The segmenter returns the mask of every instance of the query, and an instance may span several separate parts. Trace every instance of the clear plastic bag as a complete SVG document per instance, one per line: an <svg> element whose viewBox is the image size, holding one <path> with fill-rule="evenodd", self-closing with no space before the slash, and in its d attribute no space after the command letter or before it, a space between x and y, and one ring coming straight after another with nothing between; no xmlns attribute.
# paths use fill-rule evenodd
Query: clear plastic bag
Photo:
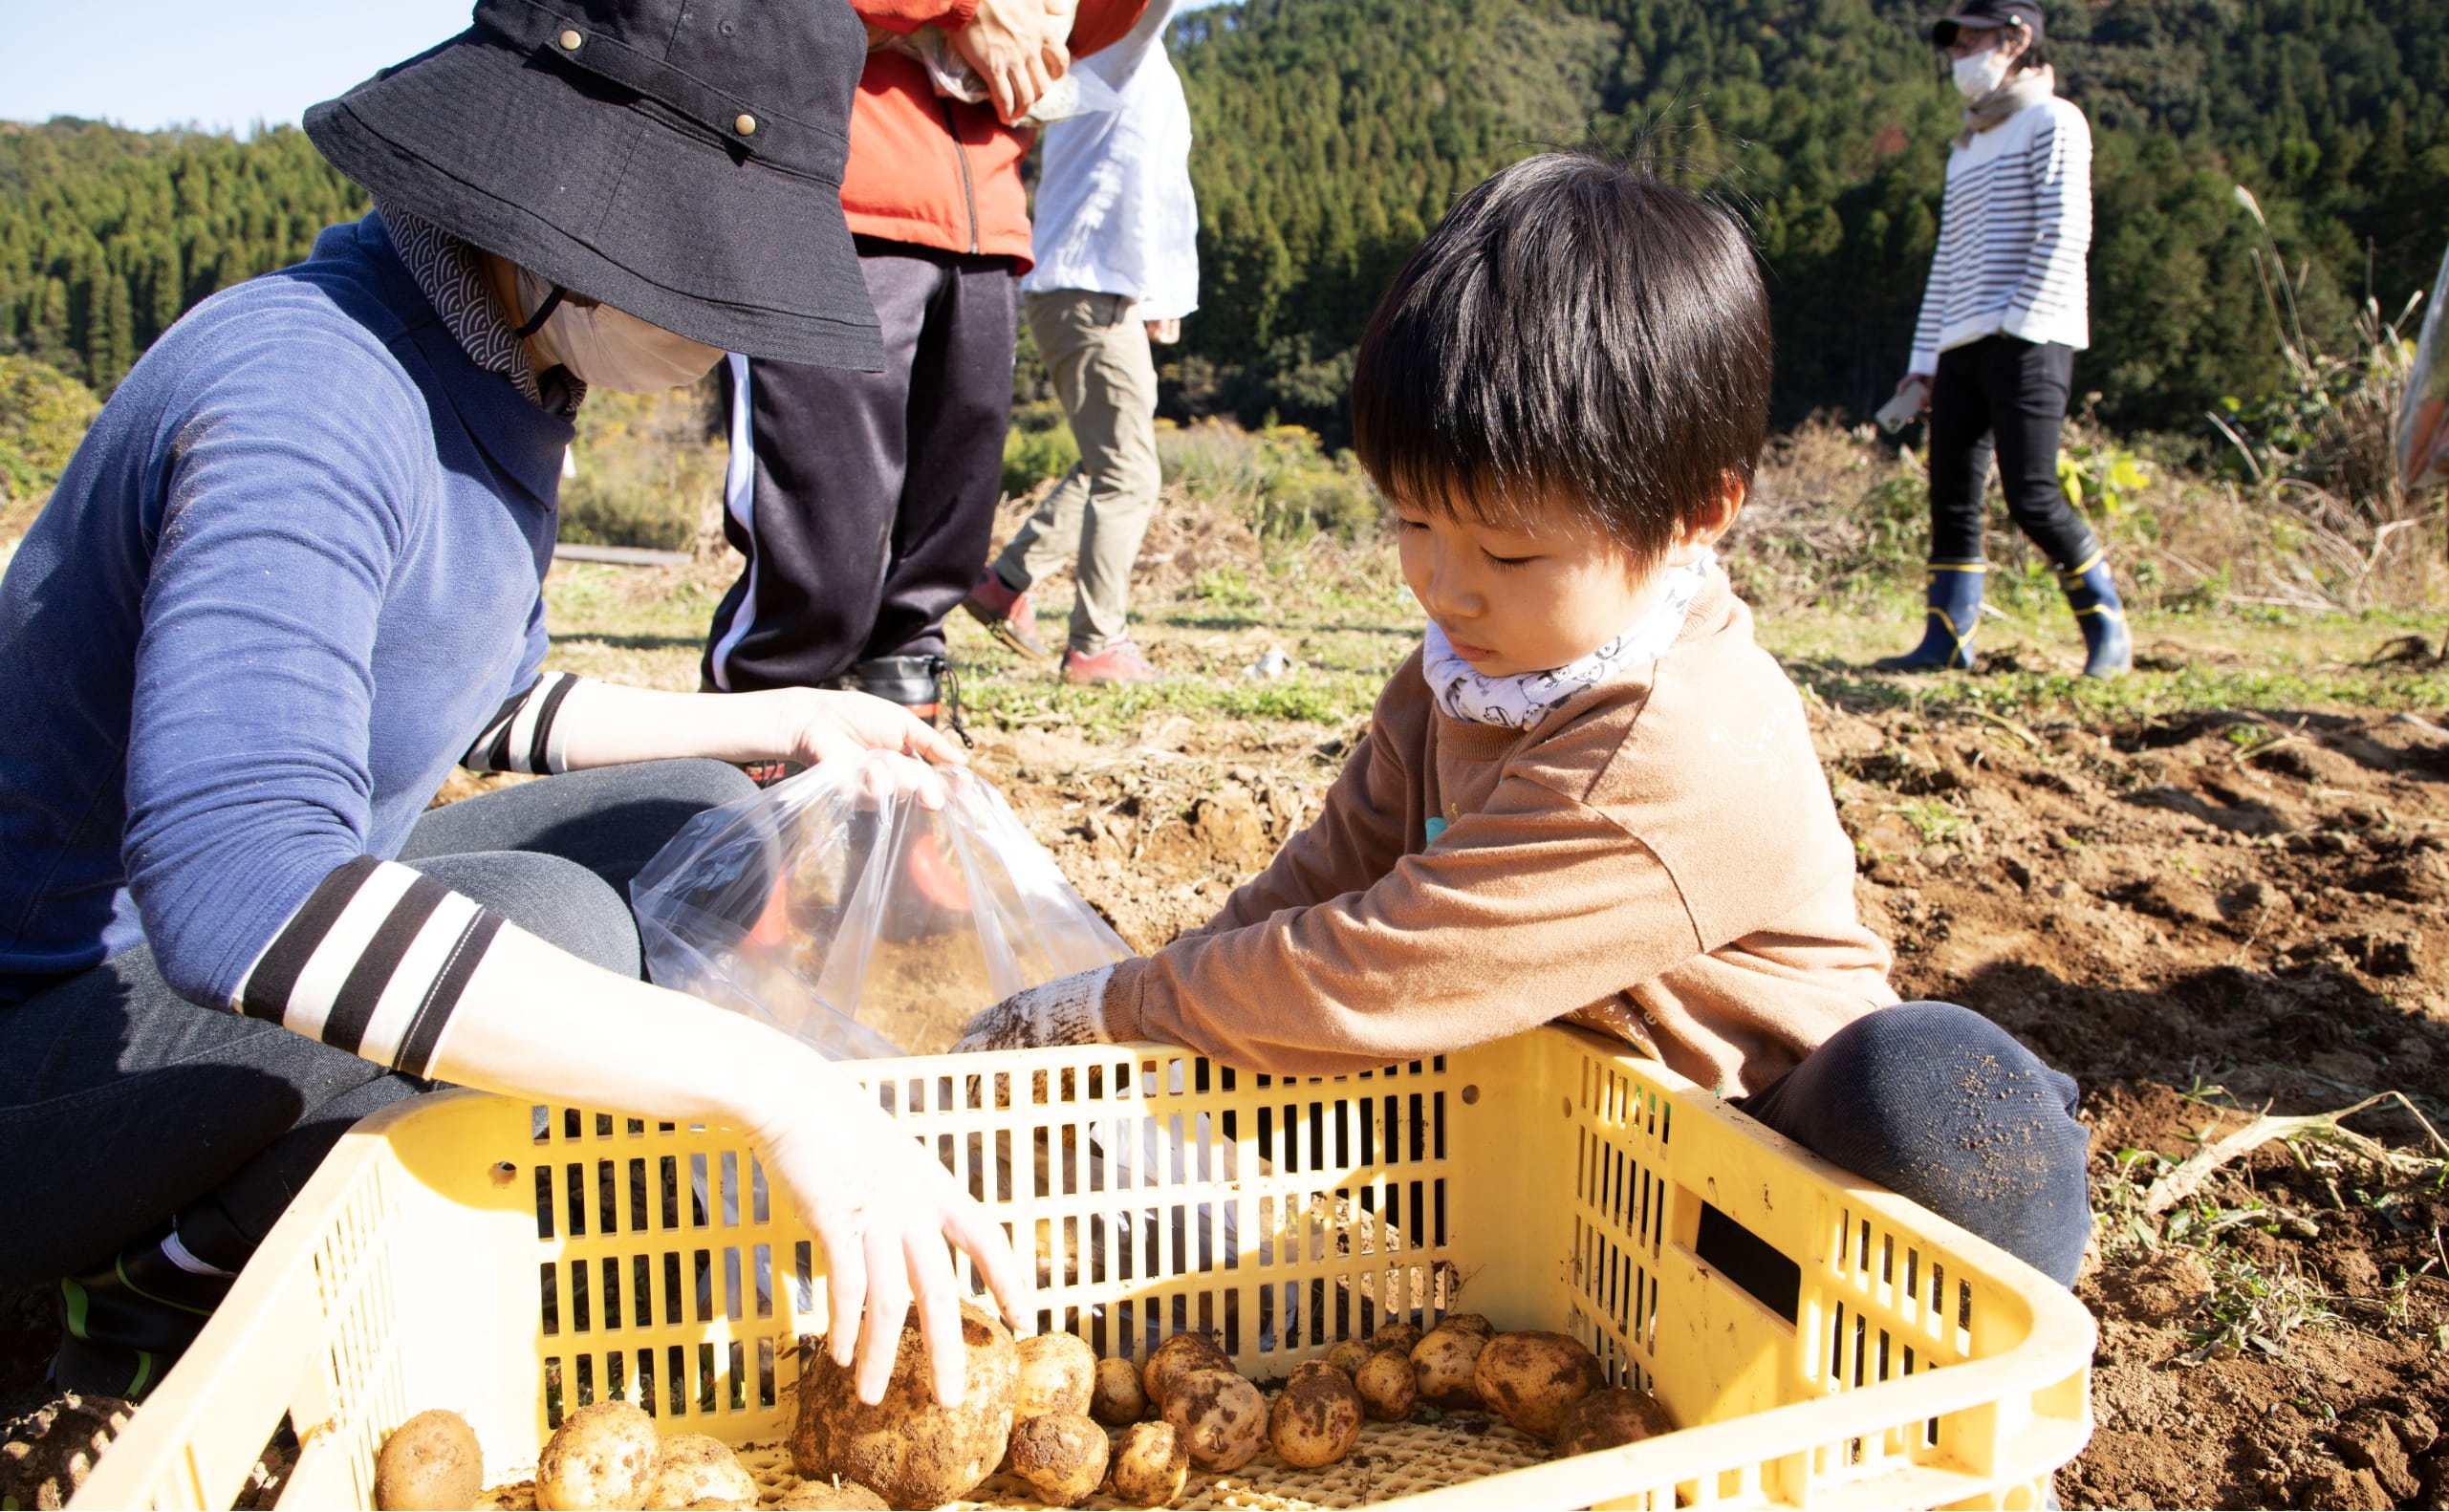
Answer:
<svg viewBox="0 0 2449 1512"><path fill-rule="evenodd" d="M630 884L651 980L781 1027L836 1060L937 1053L949 1049L971 1016L1017 991L1126 958L1128 947L1082 899L989 784L962 769L933 768L896 753L828 762L745 800L692 818Z"/></svg>

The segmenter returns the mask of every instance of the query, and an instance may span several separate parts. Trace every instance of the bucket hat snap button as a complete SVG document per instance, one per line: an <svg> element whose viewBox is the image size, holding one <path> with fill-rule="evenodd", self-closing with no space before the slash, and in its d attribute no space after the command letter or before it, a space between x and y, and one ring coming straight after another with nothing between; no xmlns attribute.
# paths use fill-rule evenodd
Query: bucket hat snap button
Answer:
<svg viewBox="0 0 2449 1512"><path fill-rule="evenodd" d="M737 117L734 123L736 131L743 136L753 135L757 128L758 123L753 116L746 112Z"/></svg>
<svg viewBox="0 0 2449 1512"><path fill-rule="evenodd" d="M583 38L580 32L574 30L564 30L557 39L560 46L566 51L575 52L582 44Z"/></svg>

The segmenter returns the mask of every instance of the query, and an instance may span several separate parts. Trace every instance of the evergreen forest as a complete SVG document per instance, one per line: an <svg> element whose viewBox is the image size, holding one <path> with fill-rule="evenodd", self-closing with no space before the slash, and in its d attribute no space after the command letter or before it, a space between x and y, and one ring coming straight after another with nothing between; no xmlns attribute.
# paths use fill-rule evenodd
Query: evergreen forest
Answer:
<svg viewBox="0 0 2449 1512"><path fill-rule="evenodd" d="M1186 14L1172 34L1196 120L1203 300L1168 369L1167 407L1308 423L1335 438L1353 347L1378 292L1453 196L1500 164L1547 145L1585 143L1654 160L1661 172L1738 205L1756 229L1769 273L1779 333L1781 420L1826 408L1866 414L1898 377L1934 238L1947 146L1960 105L1925 36L1937 6L1913 0L1246 0ZM2285 382L2284 357L2251 255L2263 234L2237 197L2246 187L2266 215L2308 325L2339 334L2369 296L2390 316L2432 278L2449 240L2449 0L2048 0L2048 57L2095 129L2092 342L2076 378L2109 421L2130 429L2191 429L2222 397L2258 395ZM24 353L106 393L148 342L199 298L304 255L321 226L359 213L364 200L292 128L242 140L193 133L139 134L64 118L39 126L0 124L0 352Z"/></svg>

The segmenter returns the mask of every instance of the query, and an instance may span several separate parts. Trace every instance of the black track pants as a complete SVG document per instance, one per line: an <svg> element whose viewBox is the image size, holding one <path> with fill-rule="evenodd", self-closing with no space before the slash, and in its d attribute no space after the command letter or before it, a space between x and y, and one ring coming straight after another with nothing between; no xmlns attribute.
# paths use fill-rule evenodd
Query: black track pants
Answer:
<svg viewBox="0 0 2449 1512"><path fill-rule="evenodd" d="M871 374L730 357L726 532L748 563L715 613L704 670L707 686L728 691L817 685L838 677L855 662L879 657L943 653L943 620L970 589L986 558L1001 482L1003 438L1008 421L1016 321L1016 278L1007 256L967 256L861 237L857 247L885 343L885 371Z"/></svg>
<svg viewBox="0 0 2449 1512"><path fill-rule="evenodd" d="M2056 464L2071 378L2072 349L2062 343L2034 343L1999 334L1940 354L1933 384L1928 439L1932 543L1931 561L1968 564L1983 560L1983 497L1994 448L2010 516L2061 572L2084 566L2096 549L2091 530L2070 505L2058 481Z"/></svg>

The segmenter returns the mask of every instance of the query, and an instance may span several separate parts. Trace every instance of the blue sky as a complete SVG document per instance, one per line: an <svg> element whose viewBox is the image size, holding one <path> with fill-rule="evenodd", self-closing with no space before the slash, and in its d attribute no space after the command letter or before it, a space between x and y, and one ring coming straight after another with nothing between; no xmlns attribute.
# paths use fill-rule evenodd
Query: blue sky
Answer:
<svg viewBox="0 0 2449 1512"><path fill-rule="evenodd" d="M139 130L189 122L245 132L253 121L295 122L307 105L337 95L375 72L466 28L472 5L465 0L0 0L0 119L39 120L60 114L106 119Z"/></svg>
<svg viewBox="0 0 2449 1512"><path fill-rule="evenodd" d="M190 123L245 133L254 122L295 122L308 105L336 96L376 72L466 28L471 0L0 0L0 119L39 120L62 114L107 119L138 130Z"/></svg>

